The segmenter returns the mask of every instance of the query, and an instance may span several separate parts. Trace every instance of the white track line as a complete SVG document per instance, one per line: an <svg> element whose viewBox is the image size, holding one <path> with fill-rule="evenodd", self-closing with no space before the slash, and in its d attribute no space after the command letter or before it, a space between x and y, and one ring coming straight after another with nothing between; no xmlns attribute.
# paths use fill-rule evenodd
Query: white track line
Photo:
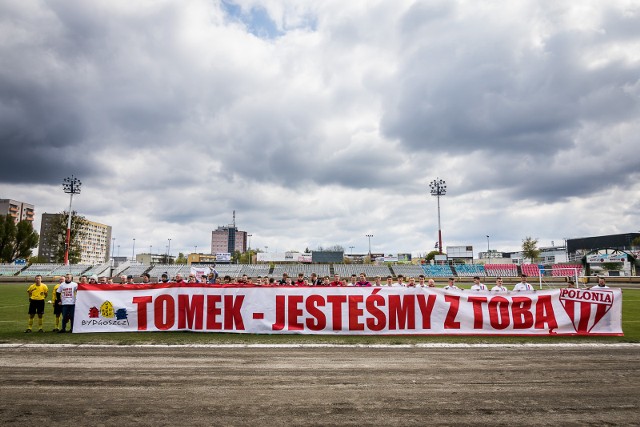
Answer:
<svg viewBox="0 0 640 427"><path fill-rule="evenodd" d="M507 344L501 343L491 344L487 343L477 344L455 343L432 343L400 344L396 345L390 344L281 344L182 344L178 345L162 344L133 344L129 345L115 344L44 344L22 343L6 343L0 345L0 349L9 348L134 348L167 349L201 348L220 349L247 349L258 348L262 349L319 348L353 348L396 349L410 348L421 349L454 348L512 348L521 349L526 348L557 349L616 348L640 348L640 343L560 343L556 344L540 343Z"/></svg>

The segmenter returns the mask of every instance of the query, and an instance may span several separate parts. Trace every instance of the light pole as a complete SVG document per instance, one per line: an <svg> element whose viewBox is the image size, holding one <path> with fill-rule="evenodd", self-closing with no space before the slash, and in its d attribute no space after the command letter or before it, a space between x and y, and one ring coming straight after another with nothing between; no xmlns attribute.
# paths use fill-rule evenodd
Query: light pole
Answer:
<svg viewBox="0 0 640 427"><path fill-rule="evenodd" d="M132 255L132 262L135 261L135 243L136 239L134 238L133 238Z"/></svg>
<svg viewBox="0 0 640 427"><path fill-rule="evenodd" d="M112 262L114 261L114 257L115 243L116 238L112 238L112 255L111 253Z"/></svg>
<svg viewBox="0 0 640 427"><path fill-rule="evenodd" d="M488 263L491 263L490 246L490 236L488 235L486 235L487 241L487 257L489 261Z"/></svg>
<svg viewBox="0 0 640 427"><path fill-rule="evenodd" d="M374 236L371 234L367 234L366 237L368 238L369 254L370 259L371 257L371 238Z"/></svg>
<svg viewBox="0 0 640 427"><path fill-rule="evenodd" d="M150 245L149 250L149 255L150 261L149 263L151 266L152 262L152 245Z"/></svg>
<svg viewBox="0 0 640 427"><path fill-rule="evenodd" d="M168 241L167 251L168 259L168 264L171 264L170 247L171 241L173 239L169 238Z"/></svg>
<svg viewBox="0 0 640 427"><path fill-rule="evenodd" d="M69 255L71 227L72 209L72 200L74 194L80 194L81 190L81 184L80 180L71 175L71 177L64 178L63 183L63 191L68 194L70 194L70 202L68 216L68 221L66 233L65 247L64 264L69 266Z"/></svg>
<svg viewBox="0 0 640 427"><path fill-rule="evenodd" d="M438 217L438 231L439 253L442 254L442 235L441 231L440 208L440 196L446 195L446 182L438 178L430 183L431 195L437 197Z"/></svg>
<svg viewBox="0 0 640 427"><path fill-rule="evenodd" d="M353 248L356 246L349 246L350 250L350 254L353 255Z"/></svg>

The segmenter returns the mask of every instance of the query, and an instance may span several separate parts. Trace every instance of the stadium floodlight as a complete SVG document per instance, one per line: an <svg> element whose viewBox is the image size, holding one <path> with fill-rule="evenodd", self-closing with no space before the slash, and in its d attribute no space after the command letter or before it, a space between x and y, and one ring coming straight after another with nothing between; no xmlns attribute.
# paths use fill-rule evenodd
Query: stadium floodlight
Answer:
<svg viewBox="0 0 640 427"><path fill-rule="evenodd" d="M356 247L354 246L349 246L350 251L350 255L353 255L353 249Z"/></svg>
<svg viewBox="0 0 640 427"><path fill-rule="evenodd" d="M490 244L490 236L488 235L486 235L487 241L487 253L488 263L491 263Z"/></svg>
<svg viewBox="0 0 640 427"><path fill-rule="evenodd" d="M63 183L63 191L68 194L70 194L70 202L68 214L68 221L66 235L65 246L64 265L69 265L69 254L70 242L72 210L72 200L74 194L80 194L81 190L81 181L73 175L70 177L64 178Z"/></svg>
<svg viewBox="0 0 640 427"><path fill-rule="evenodd" d="M437 178L429 184L432 196L437 196L438 218L438 238L439 246L438 244L439 253L442 254L442 247L443 249L442 240L441 226L440 213L440 196L446 195L446 181Z"/></svg>
<svg viewBox="0 0 640 427"><path fill-rule="evenodd" d="M132 262L135 261L135 243L136 239L134 238L133 238L132 255Z"/></svg>
<svg viewBox="0 0 640 427"><path fill-rule="evenodd" d="M168 264L172 264L171 263L170 246L172 238L168 238L168 242L167 251L168 261L167 259Z"/></svg>
<svg viewBox="0 0 640 427"><path fill-rule="evenodd" d="M372 254L371 251L371 238L374 236L371 234L367 234L366 237L368 238L369 254L370 259Z"/></svg>

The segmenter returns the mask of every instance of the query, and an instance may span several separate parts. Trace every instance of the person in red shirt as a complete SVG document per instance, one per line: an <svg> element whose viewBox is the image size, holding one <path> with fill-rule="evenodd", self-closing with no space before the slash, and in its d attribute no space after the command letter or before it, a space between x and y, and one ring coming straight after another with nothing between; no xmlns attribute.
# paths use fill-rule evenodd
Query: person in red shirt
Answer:
<svg viewBox="0 0 640 427"><path fill-rule="evenodd" d="M335 274L334 276L334 280L330 283L330 286L334 287L338 287L345 286L344 284L345 283L341 281L340 278L339 274Z"/></svg>
<svg viewBox="0 0 640 427"><path fill-rule="evenodd" d="M359 276L359 280L355 285L355 286L362 287L368 287L372 286L370 282L366 280L366 275L363 271Z"/></svg>
<svg viewBox="0 0 640 427"><path fill-rule="evenodd" d="M297 279L293 284L295 286L304 286L308 285L305 283L304 275L303 273L299 273Z"/></svg>

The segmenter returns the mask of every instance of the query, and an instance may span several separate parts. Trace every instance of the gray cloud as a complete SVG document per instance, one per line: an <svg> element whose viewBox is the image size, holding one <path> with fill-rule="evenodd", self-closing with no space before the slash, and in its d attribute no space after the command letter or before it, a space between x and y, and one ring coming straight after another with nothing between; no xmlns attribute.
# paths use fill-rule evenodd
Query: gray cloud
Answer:
<svg viewBox="0 0 640 427"><path fill-rule="evenodd" d="M291 249L297 245L362 244L364 233L373 232L378 251L431 248L436 235L435 202L428 196L427 183L438 175L449 182L447 240L483 244L484 229L506 244L516 245L531 226L543 237L574 227L577 234L589 232L583 224L600 223L598 212L576 224L563 215L579 202L582 209L620 202L611 192L636 193L640 163L634 154L640 132L638 121L640 90L637 44L640 39L639 9L617 3L590 3L580 10L569 3L486 5L439 2L329 2L310 4L242 0L236 8L200 0L142 4L94 1L0 4L0 136L2 197L29 198L43 211L60 211L65 204L42 188L60 189L61 178L74 173L86 184L77 206L93 219L111 222L120 239L135 234L141 246L173 235L175 245L208 244L210 229L229 222L234 208L259 245ZM621 228L638 221L626 203ZM506 230L494 226L496 209ZM539 218L559 218L552 228ZM526 216L511 216L509 208L517 208Z"/></svg>

